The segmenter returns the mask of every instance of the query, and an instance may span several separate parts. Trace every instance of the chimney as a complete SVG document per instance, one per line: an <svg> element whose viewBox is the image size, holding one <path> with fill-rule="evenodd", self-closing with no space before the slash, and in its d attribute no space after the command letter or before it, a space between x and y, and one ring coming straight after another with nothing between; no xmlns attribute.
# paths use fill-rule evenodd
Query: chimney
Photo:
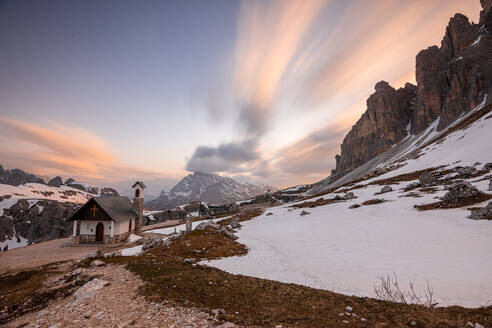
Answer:
<svg viewBox="0 0 492 328"><path fill-rule="evenodd" d="M138 216L135 222L135 234L140 235L142 232L143 219L144 199L144 191L145 187L146 187L144 183L140 181L137 181L132 187L134 190L133 207L137 213L139 215Z"/></svg>

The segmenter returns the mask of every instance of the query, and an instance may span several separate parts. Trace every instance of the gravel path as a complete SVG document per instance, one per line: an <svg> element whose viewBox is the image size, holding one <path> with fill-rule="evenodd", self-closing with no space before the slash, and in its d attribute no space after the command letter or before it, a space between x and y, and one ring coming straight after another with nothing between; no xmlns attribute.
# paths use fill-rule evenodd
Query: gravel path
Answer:
<svg viewBox="0 0 492 328"><path fill-rule="evenodd" d="M40 311L27 314L8 324L7 327L50 327L54 328L71 327L109 327L113 328L134 327L213 327L218 324L211 315L195 308L174 307L165 303L153 303L138 295L138 289L143 283L139 278L122 266L110 265L101 267L88 269L81 273L108 281L108 285L99 290L95 296L76 301L73 295L64 299L55 301Z"/></svg>

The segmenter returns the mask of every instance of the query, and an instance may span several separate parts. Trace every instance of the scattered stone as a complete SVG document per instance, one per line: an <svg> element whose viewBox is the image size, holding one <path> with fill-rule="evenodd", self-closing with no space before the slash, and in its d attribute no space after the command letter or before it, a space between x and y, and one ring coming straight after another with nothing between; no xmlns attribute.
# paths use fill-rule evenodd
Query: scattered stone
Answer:
<svg viewBox="0 0 492 328"><path fill-rule="evenodd" d="M343 320L342 323L349 324L349 321L345 320Z"/></svg>
<svg viewBox="0 0 492 328"><path fill-rule="evenodd" d="M235 240L239 238L231 231L229 230L221 230L224 235L229 238Z"/></svg>
<svg viewBox="0 0 492 328"><path fill-rule="evenodd" d="M464 181L462 182L458 182L454 184L450 187L448 192L443 196L443 201L447 203L454 203L462 199L471 197L476 196L480 193L478 191L469 181Z"/></svg>
<svg viewBox="0 0 492 328"><path fill-rule="evenodd" d="M467 324L466 325L470 327L474 327L474 324L471 322L467 322Z"/></svg>
<svg viewBox="0 0 492 328"><path fill-rule="evenodd" d="M221 325L216 327L217 328L232 328L241 327L231 322L226 322Z"/></svg>
<svg viewBox="0 0 492 328"><path fill-rule="evenodd" d="M146 236L141 239L142 241L142 251L158 246L162 245L163 243L163 237L158 235L154 235L150 236Z"/></svg>
<svg viewBox="0 0 492 328"><path fill-rule="evenodd" d="M475 326L473 327L478 328L486 328L484 326L478 323L475 323Z"/></svg>
<svg viewBox="0 0 492 328"><path fill-rule="evenodd" d="M96 278L94 278L94 279L88 282L81 287L74 293L74 297L76 301L78 301L95 296L98 292L99 290L108 285L109 285L109 282L107 281Z"/></svg>
<svg viewBox="0 0 492 328"><path fill-rule="evenodd" d="M223 317L225 314L225 310L223 309L215 309L211 311L212 315L213 315L217 318L219 319L223 318Z"/></svg>
<svg viewBox="0 0 492 328"><path fill-rule="evenodd" d="M420 183L418 182L413 182L409 184L404 188L407 190L415 189L416 188L420 186Z"/></svg>
<svg viewBox="0 0 492 328"><path fill-rule="evenodd" d="M356 197L354 193L353 192L349 192L347 193L342 197L344 200L348 200L355 199Z"/></svg>
<svg viewBox="0 0 492 328"><path fill-rule="evenodd" d="M108 258L116 256L122 256L122 253L120 249L119 251L109 252L111 253L107 253L103 256L106 258Z"/></svg>
<svg viewBox="0 0 492 328"><path fill-rule="evenodd" d="M240 226L239 219L237 218L233 218L231 221L231 225L230 223L231 228L236 229L240 228L241 224Z"/></svg>
<svg viewBox="0 0 492 328"><path fill-rule="evenodd" d="M102 251L99 249L96 250L87 255L86 259L90 259L100 257L103 255Z"/></svg>
<svg viewBox="0 0 492 328"><path fill-rule="evenodd" d="M106 263L100 260L95 260L91 262L90 266L93 267L99 267L107 265L105 264Z"/></svg>
<svg viewBox="0 0 492 328"><path fill-rule="evenodd" d="M361 322L367 322L367 319L363 317L360 318Z"/></svg>
<svg viewBox="0 0 492 328"><path fill-rule="evenodd" d="M196 226L195 230L219 230L220 228L221 227L212 221L207 221L209 222L202 222Z"/></svg>
<svg viewBox="0 0 492 328"><path fill-rule="evenodd" d="M393 191L392 187L390 186L385 186L380 190L380 194L389 192Z"/></svg>
<svg viewBox="0 0 492 328"><path fill-rule="evenodd" d="M92 313L90 311L85 313L84 312L83 316L85 319L89 319L92 315Z"/></svg>
<svg viewBox="0 0 492 328"><path fill-rule="evenodd" d="M42 317L47 315L48 313L49 315L49 311L45 309L46 310L42 310L38 313L37 317L38 319Z"/></svg>
<svg viewBox="0 0 492 328"><path fill-rule="evenodd" d="M415 321L411 321L410 324L412 326L416 326L416 322Z"/></svg>
<svg viewBox="0 0 492 328"><path fill-rule="evenodd" d="M476 171L475 167L467 166L465 167L459 167L456 169L459 175L463 177L466 177L471 175Z"/></svg>
<svg viewBox="0 0 492 328"><path fill-rule="evenodd" d="M349 205L349 209L353 209L358 208L361 206L358 204L354 204L350 206Z"/></svg>
<svg viewBox="0 0 492 328"><path fill-rule="evenodd" d="M468 217L469 219L478 220L492 220L492 202L489 202L486 206L477 210L472 210L470 215Z"/></svg>
<svg viewBox="0 0 492 328"><path fill-rule="evenodd" d="M349 306L348 306L344 309L348 312L353 312L353 308Z"/></svg>
<svg viewBox="0 0 492 328"><path fill-rule="evenodd" d="M423 173L419 176L419 185L426 186L434 184L437 180L437 177L431 172L428 171Z"/></svg>
<svg viewBox="0 0 492 328"><path fill-rule="evenodd" d="M274 214L272 212L268 212L267 214L266 212L266 216L270 216Z"/></svg>
<svg viewBox="0 0 492 328"><path fill-rule="evenodd" d="M80 268L73 270L71 273L72 276L76 276L81 274L85 271L84 270L83 268Z"/></svg>
<svg viewBox="0 0 492 328"><path fill-rule="evenodd" d="M300 214L302 216L307 215L312 213L303 210Z"/></svg>
<svg viewBox="0 0 492 328"><path fill-rule="evenodd" d="M343 313L339 313L339 317L342 317L346 314Z"/></svg>

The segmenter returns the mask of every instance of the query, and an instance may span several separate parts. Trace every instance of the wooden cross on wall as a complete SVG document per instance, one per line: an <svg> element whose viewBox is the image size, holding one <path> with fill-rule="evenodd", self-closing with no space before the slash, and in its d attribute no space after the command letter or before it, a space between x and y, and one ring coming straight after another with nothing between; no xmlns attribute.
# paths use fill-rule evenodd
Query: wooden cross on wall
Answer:
<svg viewBox="0 0 492 328"><path fill-rule="evenodd" d="M95 217L96 211L99 209L95 206L97 205L93 205L93 207L89 209L92 211L93 217L94 219Z"/></svg>

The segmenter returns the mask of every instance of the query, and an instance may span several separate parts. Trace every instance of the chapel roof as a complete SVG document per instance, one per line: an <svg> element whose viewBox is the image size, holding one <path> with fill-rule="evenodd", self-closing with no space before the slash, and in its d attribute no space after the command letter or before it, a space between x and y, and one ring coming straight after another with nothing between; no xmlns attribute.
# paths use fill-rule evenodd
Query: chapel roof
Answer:
<svg viewBox="0 0 492 328"><path fill-rule="evenodd" d="M126 196L106 196L104 197L94 197L89 200L74 213L68 220L72 221L76 215L88 206L90 206L90 203L95 202L100 206L113 221L117 222L121 222L128 221L138 216L133 207L133 205L130 201Z"/></svg>

